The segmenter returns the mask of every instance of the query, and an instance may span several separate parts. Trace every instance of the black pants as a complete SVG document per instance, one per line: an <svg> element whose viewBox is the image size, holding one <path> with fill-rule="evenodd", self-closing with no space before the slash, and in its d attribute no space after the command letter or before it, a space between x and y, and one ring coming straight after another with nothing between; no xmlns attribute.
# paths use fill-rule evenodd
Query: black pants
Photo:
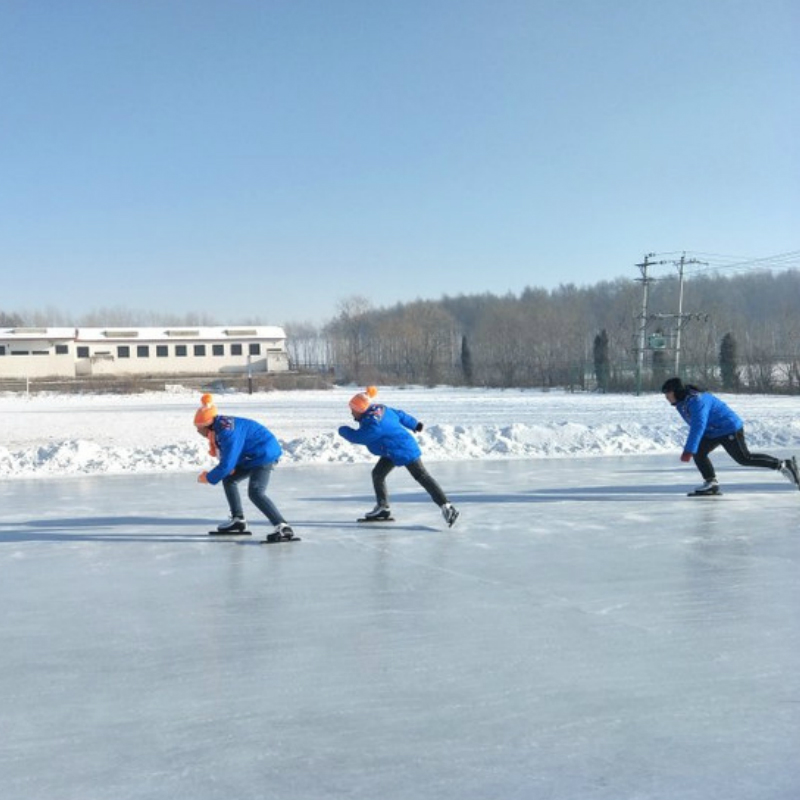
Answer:
<svg viewBox="0 0 800 800"><path fill-rule="evenodd" d="M736 433L722 437L701 439L698 450L694 457L694 462L701 473L704 480L710 480L715 478L715 470L707 455L721 445L731 457L742 466L766 468L776 470L780 469L782 464L781 460L767 454L751 454L746 444L744 432L744 428L740 428Z"/></svg>
<svg viewBox="0 0 800 800"><path fill-rule="evenodd" d="M420 458L405 466L412 476L428 493L434 502L440 506L448 502L447 498L438 484L427 471ZM388 507L389 503L386 485L386 477L395 467L394 463L386 457L381 457L372 471L372 479L376 497L379 505Z"/></svg>

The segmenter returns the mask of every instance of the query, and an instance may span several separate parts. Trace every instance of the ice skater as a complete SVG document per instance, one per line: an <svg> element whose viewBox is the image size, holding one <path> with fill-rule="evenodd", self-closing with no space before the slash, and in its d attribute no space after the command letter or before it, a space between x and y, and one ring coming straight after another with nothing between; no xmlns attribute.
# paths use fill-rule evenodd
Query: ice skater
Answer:
<svg viewBox="0 0 800 800"><path fill-rule="evenodd" d="M281 446L272 432L256 421L244 418L219 415L210 393L201 397L202 406L195 414L194 423L198 433L209 441L211 455L219 458L219 464L211 470L201 472L197 482L215 485L221 481L229 504L230 518L217 526L217 534L236 534L248 531L238 486L241 481L248 479L248 497L259 510L266 516L274 527L274 531L266 536L265 541L270 543L295 539L293 531L266 492L271 474L282 453Z"/></svg>
<svg viewBox="0 0 800 800"><path fill-rule="evenodd" d="M349 401L350 410L359 427L341 426L337 433L349 442L366 446L372 454L380 457L372 472L372 478L376 499L376 506L359 521L370 522L379 522L393 519L386 484L387 475L397 466L404 466L412 476L428 493L433 501L440 507L443 518L449 527L453 525L460 514L449 501L439 485L427 471L421 460L421 450L410 430L420 434L424 424L402 410L371 402L378 390L371 385L365 392L357 394Z"/></svg>
<svg viewBox="0 0 800 800"><path fill-rule="evenodd" d="M783 460L770 455L750 453L745 440L743 422L727 404L715 396L692 385L684 385L679 377L672 377L662 385L662 393L689 426L689 432L680 459L688 463L692 458L704 481L690 496L719 495L720 490L714 467L709 458L709 453L721 445L738 464L747 467L759 467L779 471L789 480L800 488L800 477L795 457Z"/></svg>

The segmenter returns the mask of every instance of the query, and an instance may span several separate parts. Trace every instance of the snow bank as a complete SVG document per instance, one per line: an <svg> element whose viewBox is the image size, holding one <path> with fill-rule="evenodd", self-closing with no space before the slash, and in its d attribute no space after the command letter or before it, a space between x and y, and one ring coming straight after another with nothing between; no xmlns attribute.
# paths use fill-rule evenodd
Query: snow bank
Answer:
<svg viewBox="0 0 800 800"><path fill-rule="evenodd" d="M452 389L383 389L377 400L405 410L426 423L419 439L426 462L446 460L552 458L660 453L681 450L687 428L659 393L635 397L555 392ZM88 395L0 396L0 478L23 478L70 475L148 473L199 470L210 466L206 443L195 432L192 421L200 394L180 392L129 396ZM221 413L254 418L266 424L279 438L284 448L283 465L360 462L374 459L365 449L348 444L336 432L341 424L353 424L346 404L355 388L325 391L219 395L216 399ZM800 450L800 430L796 398L726 397L744 420L751 448L771 451Z"/></svg>

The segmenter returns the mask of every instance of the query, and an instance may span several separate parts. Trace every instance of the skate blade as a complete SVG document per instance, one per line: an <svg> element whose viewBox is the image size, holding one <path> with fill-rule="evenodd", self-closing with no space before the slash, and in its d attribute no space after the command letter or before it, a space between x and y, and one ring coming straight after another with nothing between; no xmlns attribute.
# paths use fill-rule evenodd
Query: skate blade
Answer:
<svg viewBox="0 0 800 800"><path fill-rule="evenodd" d="M283 538L279 540L270 541L266 540L261 540L260 544L277 544L297 542L302 541L301 537L295 536L290 539Z"/></svg>
<svg viewBox="0 0 800 800"><path fill-rule="evenodd" d="M236 536L248 536L252 535L252 531L246 530L244 531L232 531L228 532L222 531L209 531L207 535L214 536L221 536L225 537Z"/></svg>

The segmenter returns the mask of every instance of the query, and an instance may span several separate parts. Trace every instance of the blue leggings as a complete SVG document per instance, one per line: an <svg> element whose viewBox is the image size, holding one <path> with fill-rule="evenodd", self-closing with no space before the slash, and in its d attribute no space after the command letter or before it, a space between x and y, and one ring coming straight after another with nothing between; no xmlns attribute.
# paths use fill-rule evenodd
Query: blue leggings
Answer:
<svg viewBox="0 0 800 800"><path fill-rule="evenodd" d="M267 495L266 491L275 462L261 466L249 468L239 468L222 480L225 493L230 509L231 517L244 517L238 483L249 477L248 490L248 497L253 503L269 520L274 526L286 521Z"/></svg>

